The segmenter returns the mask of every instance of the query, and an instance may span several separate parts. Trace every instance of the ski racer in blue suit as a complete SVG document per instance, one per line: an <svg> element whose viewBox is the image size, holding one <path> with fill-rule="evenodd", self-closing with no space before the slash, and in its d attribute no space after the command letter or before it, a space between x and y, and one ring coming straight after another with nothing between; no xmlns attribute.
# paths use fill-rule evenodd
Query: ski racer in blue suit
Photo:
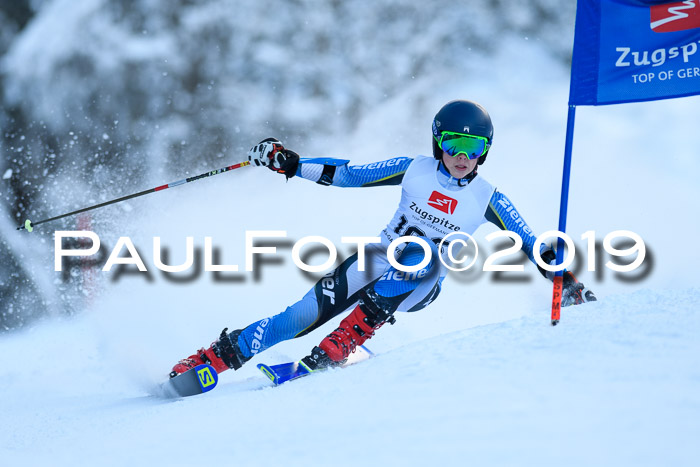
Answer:
<svg viewBox="0 0 700 467"><path fill-rule="evenodd" d="M447 236L456 232L471 234L481 225L488 222L519 235L522 240L522 248L544 277L552 279L554 275L537 265L532 252L536 237L510 200L477 173L477 168L485 162L493 140L493 126L489 115L483 107L471 101L458 100L447 103L436 115L432 127L433 157L401 157L358 166L349 164L349 160L329 159L303 159L273 138L265 139L250 150L248 159L257 166L264 166L289 178L300 177L327 186L350 187L369 187L387 185L401 185L402 196L396 213L379 235L378 243L366 245L363 266L357 253L327 274L298 301L279 314L265 318L230 333L225 329L211 347L201 350L173 366L172 377L203 363L209 363L219 372L240 367L258 353L282 341L307 334L348 309L353 311L342 320L337 329L323 339L301 363L310 371L340 364L387 322L394 324L396 311L413 312L424 308L439 295L442 282L448 271L444 264L449 264ZM593 293L567 271L563 275L562 307L596 300ZM416 272L404 272L391 265L387 256L393 253L403 267L419 266L428 253L418 243L402 243L389 253L388 248L396 239L406 236L419 236L430 249L430 260ZM544 263L553 264L556 253L543 245L539 253Z"/></svg>

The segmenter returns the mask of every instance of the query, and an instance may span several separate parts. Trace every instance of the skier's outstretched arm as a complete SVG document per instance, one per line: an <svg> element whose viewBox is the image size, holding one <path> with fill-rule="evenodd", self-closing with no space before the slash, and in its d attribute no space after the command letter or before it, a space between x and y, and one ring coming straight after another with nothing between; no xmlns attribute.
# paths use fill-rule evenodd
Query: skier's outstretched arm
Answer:
<svg viewBox="0 0 700 467"><path fill-rule="evenodd" d="M390 185L397 185L401 183L404 174L413 159L406 157L399 157L383 161L357 166L350 166L348 160L328 158L301 158L294 152L284 148L280 142L273 138L268 138L255 145L248 153L249 161L258 166L265 166L274 171L285 175L287 179L297 176L324 185L330 185L344 187L360 187Z"/></svg>
<svg viewBox="0 0 700 467"><path fill-rule="evenodd" d="M546 271L537 264L534 258L533 252L536 236L515 207L505 194L495 190L491 198L485 214L485 219L503 230L513 231L519 235L522 240L522 249L544 277L552 281L555 273ZM578 281L570 271L563 271L563 289L562 306L578 304L596 300L595 294ZM542 244L539 252L543 261L548 264L554 264L556 257L556 252L550 247Z"/></svg>

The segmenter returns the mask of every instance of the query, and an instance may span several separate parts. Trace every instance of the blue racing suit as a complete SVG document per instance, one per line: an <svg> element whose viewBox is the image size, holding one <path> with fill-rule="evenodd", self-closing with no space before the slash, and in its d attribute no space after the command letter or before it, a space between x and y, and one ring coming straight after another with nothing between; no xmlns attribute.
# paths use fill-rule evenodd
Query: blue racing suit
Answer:
<svg viewBox="0 0 700 467"><path fill-rule="evenodd" d="M523 240L522 249L534 264L533 250L535 235L508 198L476 173L460 180L451 176L442 163L431 157L418 156L414 159L403 157L357 166L349 165L349 160L329 159L301 159L295 175L322 185L344 187L367 187L391 185L402 185L402 197L395 215L380 235L381 243L366 246L366 269L360 272L357 253L348 258L337 268L327 274L312 287L303 298L279 314L253 322L238 335L238 345L245 356L250 357L282 341L307 334L356 304L363 289L370 287L384 297L390 297L396 302L396 311L416 311L425 307L437 297L448 269L436 258L438 254L445 256L446 251L437 251L437 246L445 236L457 232L472 234L482 223L491 222L501 229L516 232ZM428 265L415 273L405 273L391 266L387 259L387 248L395 238L412 235L424 238L432 249L432 258ZM422 248L414 243L403 244L394 251L398 261L405 266L412 266L422 262L425 254Z"/></svg>

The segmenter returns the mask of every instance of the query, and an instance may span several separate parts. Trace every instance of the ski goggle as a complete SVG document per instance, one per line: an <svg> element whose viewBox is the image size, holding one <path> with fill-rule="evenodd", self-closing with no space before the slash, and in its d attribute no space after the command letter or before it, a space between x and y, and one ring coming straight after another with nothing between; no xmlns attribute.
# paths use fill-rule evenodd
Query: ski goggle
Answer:
<svg viewBox="0 0 700 467"><path fill-rule="evenodd" d="M433 136L444 152L453 157L463 154L469 159L475 159L484 155L489 148L489 144L488 139L484 137L453 132L443 131L439 138Z"/></svg>

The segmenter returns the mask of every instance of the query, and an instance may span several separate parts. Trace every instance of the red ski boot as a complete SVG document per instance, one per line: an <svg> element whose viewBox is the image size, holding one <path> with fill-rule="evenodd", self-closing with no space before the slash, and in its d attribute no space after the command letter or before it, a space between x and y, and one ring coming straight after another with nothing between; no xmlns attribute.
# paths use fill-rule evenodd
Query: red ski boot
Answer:
<svg viewBox="0 0 700 467"><path fill-rule="evenodd" d="M394 325L395 319L392 314L380 308L370 307L366 305L362 300L348 316L342 320L337 329L323 339L319 346L314 347L310 355L302 359L302 363L311 371L326 367L341 365L354 350L361 345L373 336L376 330L380 328L387 321Z"/></svg>
<svg viewBox="0 0 700 467"><path fill-rule="evenodd" d="M237 340L241 330L234 331L229 335L226 327L218 339L207 349L202 348L193 355L179 361L173 368L170 374L171 379L201 364L209 364L219 373L231 369L237 370L250 358L242 355L238 346Z"/></svg>

